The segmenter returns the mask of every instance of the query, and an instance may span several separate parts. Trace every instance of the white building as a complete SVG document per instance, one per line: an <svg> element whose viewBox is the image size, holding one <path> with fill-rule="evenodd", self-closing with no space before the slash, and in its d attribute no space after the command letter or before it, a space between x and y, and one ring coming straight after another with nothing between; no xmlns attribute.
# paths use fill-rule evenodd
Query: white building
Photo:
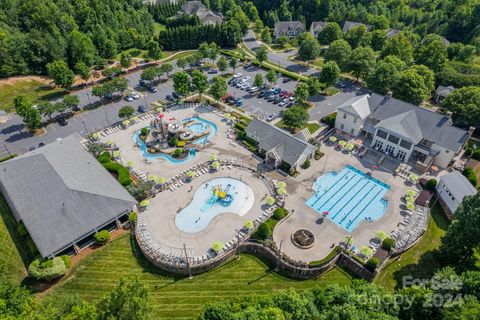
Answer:
<svg viewBox="0 0 480 320"><path fill-rule="evenodd" d="M470 196L475 195L477 192L476 188L458 171L453 171L446 174L441 177L436 187L439 198L440 203L447 214L451 217L455 212L462 202L465 196Z"/></svg>
<svg viewBox="0 0 480 320"><path fill-rule="evenodd" d="M365 137L371 147L392 157L405 162L414 162L418 170L426 171L432 164L443 168L448 167L453 158L460 153L464 145L474 131L473 127L468 131L453 126L450 112L445 115L428 109L410 104L391 97L373 93L369 95L353 97L338 107L337 112L335 127L353 136Z"/></svg>

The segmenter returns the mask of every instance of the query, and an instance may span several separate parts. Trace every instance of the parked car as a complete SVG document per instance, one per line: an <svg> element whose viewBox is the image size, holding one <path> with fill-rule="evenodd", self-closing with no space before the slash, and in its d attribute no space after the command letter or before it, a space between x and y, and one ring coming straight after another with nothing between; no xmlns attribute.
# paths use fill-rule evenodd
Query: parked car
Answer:
<svg viewBox="0 0 480 320"><path fill-rule="evenodd" d="M341 88L345 88L346 87L346 83L344 81L340 81L338 84Z"/></svg>
<svg viewBox="0 0 480 320"><path fill-rule="evenodd" d="M57 120L57 121L60 126L64 126L68 125L68 121L66 119L63 115L59 116L58 116L56 120Z"/></svg>
<svg viewBox="0 0 480 320"><path fill-rule="evenodd" d="M149 88L148 86L148 91L152 92L150 93L154 93L158 92L158 89L154 86L150 86Z"/></svg>
<svg viewBox="0 0 480 320"><path fill-rule="evenodd" d="M137 110L139 113L143 113L147 112L147 108L143 105L139 105L137 108Z"/></svg>
<svg viewBox="0 0 480 320"><path fill-rule="evenodd" d="M208 72L208 74L216 74L220 71L217 69L209 69Z"/></svg>
<svg viewBox="0 0 480 320"><path fill-rule="evenodd" d="M236 74L232 77L237 78L242 77L244 75L242 73L238 73Z"/></svg>
<svg viewBox="0 0 480 320"><path fill-rule="evenodd" d="M174 91L173 93L172 91L172 97L176 99L182 98L181 97L181 95L180 95Z"/></svg>
<svg viewBox="0 0 480 320"><path fill-rule="evenodd" d="M267 116L266 120L270 122L270 121L274 120L277 116L275 113L271 113Z"/></svg>
<svg viewBox="0 0 480 320"><path fill-rule="evenodd" d="M222 102L226 102L227 101L230 96L231 98L231 94L228 93L222 97L221 100Z"/></svg>
<svg viewBox="0 0 480 320"><path fill-rule="evenodd" d="M126 95L128 96L125 96L124 100L128 102L130 102L134 100L130 95Z"/></svg>
<svg viewBox="0 0 480 320"><path fill-rule="evenodd" d="M284 77L282 82L285 83L289 82L292 80L290 78L286 77Z"/></svg>
<svg viewBox="0 0 480 320"><path fill-rule="evenodd" d="M146 87L149 83L148 81L141 79L139 81L139 85L143 87Z"/></svg>
<svg viewBox="0 0 480 320"><path fill-rule="evenodd" d="M251 80L251 77L249 76L247 76L243 78L247 81Z"/></svg>
<svg viewBox="0 0 480 320"><path fill-rule="evenodd" d="M131 97L136 100L139 99L140 99L140 95L136 92L134 91L133 90L130 94Z"/></svg>
<svg viewBox="0 0 480 320"><path fill-rule="evenodd" d="M261 98L265 96L266 92L267 91L263 90L258 93L258 97Z"/></svg>
<svg viewBox="0 0 480 320"><path fill-rule="evenodd" d="M259 88L255 86L254 86L250 88L249 91L251 93L256 93L254 92L258 91Z"/></svg>
<svg viewBox="0 0 480 320"><path fill-rule="evenodd" d="M279 106L283 106L282 107L287 105L288 103L288 99L283 99L279 104Z"/></svg>
<svg viewBox="0 0 480 320"><path fill-rule="evenodd" d="M172 101L176 100L174 99L176 98L172 98L174 97L170 95L166 95L166 100L171 102Z"/></svg>
<svg viewBox="0 0 480 320"><path fill-rule="evenodd" d="M239 107L243 106L243 100L239 98L235 103L236 106Z"/></svg>

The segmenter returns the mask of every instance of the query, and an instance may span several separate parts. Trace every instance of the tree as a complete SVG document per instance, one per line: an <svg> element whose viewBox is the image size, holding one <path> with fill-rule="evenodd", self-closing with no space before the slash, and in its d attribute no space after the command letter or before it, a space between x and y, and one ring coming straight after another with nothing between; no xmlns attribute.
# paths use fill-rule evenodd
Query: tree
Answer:
<svg viewBox="0 0 480 320"><path fill-rule="evenodd" d="M227 93L227 84L224 78L220 77L213 77L213 82L210 88L210 93L214 98L217 102Z"/></svg>
<svg viewBox="0 0 480 320"><path fill-rule="evenodd" d="M461 271L475 268L475 262L473 258L474 249L479 247L480 243L480 239L478 235L480 232L480 192L473 196L465 197L455 213L454 217L454 221L449 227L442 241L440 248L440 254L444 263L456 267L454 268Z"/></svg>
<svg viewBox="0 0 480 320"><path fill-rule="evenodd" d="M121 320L142 320L153 319L154 309L154 301L145 285L137 278L130 280L124 277L122 277L117 288L98 302L97 306L98 320L108 320L112 319Z"/></svg>
<svg viewBox="0 0 480 320"><path fill-rule="evenodd" d="M179 94L183 96L186 96L190 90L190 82L189 77L187 73L182 71L183 72L178 72L174 74L173 79L173 83L174 91Z"/></svg>
<svg viewBox="0 0 480 320"><path fill-rule="evenodd" d="M55 84L63 88L69 88L73 84L74 80L74 73L69 68L66 62L62 60L57 60L53 62L48 64L47 65L48 75L54 80Z"/></svg>
<svg viewBox="0 0 480 320"><path fill-rule="evenodd" d="M456 90L447 96L441 103L442 107L448 110L453 112L453 116L455 121L471 126L480 127L480 87L470 86L468 87L464 87Z"/></svg>
<svg viewBox="0 0 480 320"><path fill-rule="evenodd" d="M424 80L422 76L418 74L415 69L407 69L400 74L396 86L396 90L394 90L394 96L402 100L418 105L429 96L429 92Z"/></svg>
<svg viewBox="0 0 480 320"><path fill-rule="evenodd" d="M376 92L383 94L387 93L389 91L393 91L395 86L398 81L401 71L405 68L405 63L396 56L388 56L378 62L373 70L366 79L367 84L370 89Z"/></svg>
<svg viewBox="0 0 480 320"><path fill-rule="evenodd" d="M284 46L289 42L289 38L285 35L280 35L282 36L277 37L275 41L275 43L280 44L278 45Z"/></svg>
<svg viewBox="0 0 480 320"><path fill-rule="evenodd" d="M150 66L152 67L147 67L147 68L143 70L140 76L142 80L148 81L152 81L156 79L158 77L159 73L159 68L154 66Z"/></svg>
<svg viewBox="0 0 480 320"><path fill-rule="evenodd" d="M271 85L274 84L272 85L276 84L277 80L276 72L273 70L269 70L267 73L266 77L268 81Z"/></svg>
<svg viewBox="0 0 480 320"><path fill-rule="evenodd" d="M308 111L307 113L306 109L300 106L294 106L284 111L283 116L283 123L294 131L305 126L309 118Z"/></svg>
<svg viewBox="0 0 480 320"><path fill-rule="evenodd" d="M131 55L125 52L122 52L120 56L120 64L123 68L127 68L130 67L132 60L132 59Z"/></svg>
<svg viewBox="0 0 480 320"><path fill-rule="evenodd" d="M132 106L127 106L129 105L121 107L118 113L118 116L121 118L128 118L132 116L134 114L135 110Z"/></svg>
<svg viewBox="0 0 480 320"><path fill-rule="evenodd" d="M401 59L408 64L412 63L414 49L411 42L408 38L405 33L401 32L394 36L389 40L387 42L381 54L382 58L387 56L392 55L396 56Z"/></svg>
<svg viewBox="0 0 480 320"><path fill-rule="evenodd" d="M417 65L412 65L410 68L414 70L423 78L427 91L429 95L434 91L435 87L435 76L434 72L427 67L423 65L421 65L415 64Z"/></svg>
<svg viewBox="0 0 480 320"><path fill-rule="evenodd" d="M41 116L39 111L31 106L29 106L25 111L24 116L22 116L24 122L29 131L33 131L39 127L41 123Z"/></svg>
<svg viewBox="0 0 480 320"><path fill-rule="evenodd" d="M23 117L26 115L27 111L28 108L31 107L31 103L26 97L22 95L19 95L14 98L14 105L16 113L21 117Z"/></svg>
<svg viewBox="0 0 480 320"><path fill-rule="evenodd" d="M154 41L152 38L147 44L146 48L148 57L154 60L157 60L161 58L162 56L162 52L160 47L157 41Z"/></svg>
<svg viewBox="0 0 480 320"><path fill-rule="evenodd" d="M415 53L415 62L426 66L432 70L436 72L440 72L444 67L447 60L447 48L441 38L437 35L430 34L426 36L423 40L421 44L417 49Z"/></svg>
<svg viewBox="0 0 480 320"><path fill-rule="evenodd" d="M310 64L310 61L315 59L320 53L320 47L317 40L312 36L308 34L309 36L305 37L307 38L301 42L298 52L298 56L301 60L306 61Z"/></svg>
<svg viewBox="0 0 480 320"><path fill-rule="evenodd" d="M164 63L159 67L159 71L166 74L167 78L169 78L169 75L173 70L174 69L172 65L168 63Z"/></svg>
<svg viewBox="0 0 480 320"><path fill-rule="evenodd" d="M263 86L264 82L264 79L262 74L258 73L255 76L253 83L254 86L259 87Z"/></svg>
<svg viewBox="0 0 480 320"><path fill-rule="evenodd" d="M366 78L372 69L375 63L376 58L375 53L371 48L367 47L358 47L352 51L350 58L350 63L349 61L348 67L357 80L361 77Z"/></svg>
<svg viewBox="0 0 480 320"><path fill-rule="evenodd" d="M123 71L122 70L120 67L113 66L115 67L112 67L102 70L101 74L108 79L110 79L116 76Z"/></svg>
<svg viewBox="0 0 480 320"><path fill-rule="evenodd" d="M330 22L322 29L318 35L318 40L320 44L325 45L329 45L333 42L342 38L343 36L342 30L338 24L334 22Z"/></svg>
<svg viewBox="0 0 480 320"><path fill-rule="evenodd" d="M198 49L198 53L200 57L204 60L207 58L208 58L209 52L209 46L207 42L203 42L199 45Z"/></svg>
<svg viewBox="0 0 480 320"><path fill-rule="evenodd" d="M191 79L192 86L195 92L196 92L201 96L207 91L208 87L208 79L206 75L201 71L197 69L192 72L192 81Z"/></svg>
<svg viewBox="0 0 480 320"><path fill-rule="evenodd" d="M318 78L314 77L315 76L311 76L307 79L306 83L308 88L308 94L309 96L313 96L317 95L320 91L322 86Z"/></svg>
<svg viewBox="0 0 480 320"><path fill-rule="evenodd" d="M261 45L260 48L257 49L256 54L256 58L258 62L259 62L261 66L265 60L266 61L268 59L268 55L267 48L263 45Z"/></svg>
<svg viewBox="0 0 480 320"><path fill-rule="evenodd" d="M332 42L330 46L326 51L324 57L326 62L331 61L335 61L342 71L346 71L348 66L348 62L350 61L351 49L350 45L345 40L339 39L341 40L336 40Z"/></svg>
<svg viewBox="0 0 480 320"><path fill-rule="evenodd" d="M294 91L294 95L298 100L302 101L306 101L309 95L309 86L305 83L299 83L296 87Z"/></svg>
<svg viewBox="0 0 480 320"><path fill-rule="evenodd" d="M351 28L345 35L345 39L350 45L354 49L360 46L369 46L370 44L371 39L371 35L367 33L366 27L362 25Z"/></svg>
<svg viewBox="0 0 480 320"><path fill-rule="evenodd" d="M373 50L378 51L382 51L384 48L388 39L387 34L385 30L374 30L371 34L371 46Z"/></svg>
<svg viewBox="0 0 480 320"><path fill-rule="evenodd" d="M91 39L85 34L76 29L71 32L68 47L69 62L73 65L75 65L80 62L84 63L88 66L92 66L95 60L96 54L97 56L97 51Z"/></svg>
<svg viewBox="0 0 480 320"><path fill-rule="evenodd" d="M186 59L184 58L181 58L177 59L176 63L177 67L178 67L184 70L187 67L188 63Z"/></svg>
<svg viewBox="0 0 480 320"><path fill-rule="evenodd" d="M217 44L213 42L209 44L209 46L207 56L210 60L215 61L217 56L218 56L219 50L219 48Z"/></svg>
<svg viewBox="0 0 480 320"><path fill-rule="evenodd" d="M229 61L229 67L232 68L232 72L234 73L237 66L237 62L236 58L232 57Z"/></svg>
<svg viewBox="0 0 480 320"><path fill-rule="evenodd" d="M79 97L76 95L65 95L62 101L66 108L72 109L74 110L78 108L80 101Z"/></svg>
<svg viewBox="0 0 480 320"><path fill-rule="evenodd" d="M326 87L332 86L337 83L340 73L340 69L336 62L334 61L329 61L324 64L324 65L320 74L319 80L326 85Z"/></svg>
<svg viewBox="0 0 480 320"><path fill-rule="evenodd" d="M75 65L75 70L80 77L84 80L88 80L90 78L91 74L90 67L88 67L85 63L81 62L80 62Z"/></svg>
<svg viewBox="0 0 480 320"><path fill-rule="evenodd" d="M51 119L53 114L57 112L56 106L55 104L48 101L41 101L38 105L38 110L41 115L46 116Z"/></svg>
<svg viewBox="0 0 480 320"><path fill-rule="evenodd" d="M265 43L270 44L272 41L271 32L270 34L270 29L267 27L261 31L261 40Z"/></svg>
<svg viewBox="0 0 480 320"><path fill-rule="evenodd" d="M222 58L221 56L217 62L217 66L219 70L223 73L227 70L228 66L228 62L226 58L223 55Z"/></svg>

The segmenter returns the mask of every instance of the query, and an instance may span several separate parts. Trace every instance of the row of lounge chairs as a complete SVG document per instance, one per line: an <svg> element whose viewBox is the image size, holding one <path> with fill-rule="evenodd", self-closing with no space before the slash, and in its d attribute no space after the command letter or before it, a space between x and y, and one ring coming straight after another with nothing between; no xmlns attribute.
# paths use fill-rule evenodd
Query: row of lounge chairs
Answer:
<svg viewBox="0 0 480 320"><path fill-rule="evenodd" d="M100 132L100 135L104 137L116 132L122 129L123 128L122 125L116 125L105 129ZM153 114L149 113L145 113L137 117L138 120L132 122L132 124L148 119L153 117Z"/></svg>
<svg viewBox="0 0 480 320"><path fill-rule="evenodd" d="M130 168L130 171L133 172L138 179L144 182L146 182L148 179L147 175L142 171L134 168ZM114 159L120 164L125 167L128 167L127 163L125 161L122 157L118 157Z"/></svg>
<svg viewBox="0 0 480 320"><path fill-rule="evenodd" d="M400 227L395 230L391 235L392 238L396 240L396 252L402 251L407 248L423 235L427 227L428 220L429 216L429 208L421 206L416 206L415 212L405 217L404 222L400 223Z"/></svg>

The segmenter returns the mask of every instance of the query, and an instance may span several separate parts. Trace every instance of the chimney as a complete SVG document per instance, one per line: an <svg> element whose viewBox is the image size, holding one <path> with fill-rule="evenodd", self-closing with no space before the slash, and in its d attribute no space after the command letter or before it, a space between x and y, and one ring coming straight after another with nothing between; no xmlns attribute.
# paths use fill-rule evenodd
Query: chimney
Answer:
<svg viewBox="0 0 480 320"><path fill-rule="evenodd" d="M452 111L447 111L445 115L448 119L451 119L453 114Z"/></svg>
<svg viewBox="0 0 480 320"><path fill-rule="evenodd" d="M468 130L469 139L471 137L476 129L476 127L470 126Z"/></svg>
<svg viewBox="0 0 480 320"><path fill-rule="evenodd" d="M386 94L386 97L389 99L392 97L393 93L390 89Z"/></svg>

